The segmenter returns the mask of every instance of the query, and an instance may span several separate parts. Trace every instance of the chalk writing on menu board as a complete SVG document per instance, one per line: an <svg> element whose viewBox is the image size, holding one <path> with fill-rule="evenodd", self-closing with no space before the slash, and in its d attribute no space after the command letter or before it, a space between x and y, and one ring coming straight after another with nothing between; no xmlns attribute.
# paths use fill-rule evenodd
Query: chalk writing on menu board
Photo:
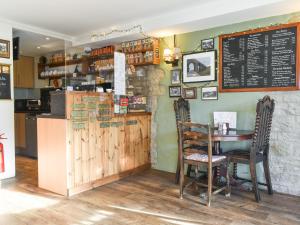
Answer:
<svg viewBox="0 0 300 225"><path fill-rule="evenodd" d="M274 27L266 29L262 29L256 32L251 31L229 35L224 35L220 37L220 48L221 52L220 63L220 91L249 91L274 90L294 90L298 89L298 79L299 73L297 69L299 62L297 58L297 40L297 33L300 28L298 24Z"/></svg>
<svg viewBox="0 0 300 225"><path fill-rule="evenodd" d="M10 65L6 65L0 64L0 99L11 99L11 95L10 78Z"/></svg>

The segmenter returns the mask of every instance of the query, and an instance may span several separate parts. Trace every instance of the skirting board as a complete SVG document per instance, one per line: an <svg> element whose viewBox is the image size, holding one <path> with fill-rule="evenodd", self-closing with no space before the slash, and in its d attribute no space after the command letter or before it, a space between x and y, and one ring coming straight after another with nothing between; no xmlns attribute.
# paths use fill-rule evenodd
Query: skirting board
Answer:
<svg viewBox="0 0 300 225"><path fill-rule="evenodd" d="M67 196L72 196L98 187L112 182L117 181L125 177L142 172L151 168L151 163L148 163L141 166L124 172L114 175L102 178L89 183L84 184L78 187L68 189L68 193Z"/></svg>

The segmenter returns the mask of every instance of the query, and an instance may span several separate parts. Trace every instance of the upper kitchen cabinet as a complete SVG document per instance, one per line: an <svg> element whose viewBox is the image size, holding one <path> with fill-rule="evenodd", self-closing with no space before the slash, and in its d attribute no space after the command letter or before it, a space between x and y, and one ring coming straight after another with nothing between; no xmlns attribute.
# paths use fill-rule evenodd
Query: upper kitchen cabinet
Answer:
<svg viewBox="0 0 300 225"><path fill-rule="evenodd" d="M14 87L19 88L33 88L34 86L34 59L33 57L25 56L20 56L19 59L14 61Z"/></svg>

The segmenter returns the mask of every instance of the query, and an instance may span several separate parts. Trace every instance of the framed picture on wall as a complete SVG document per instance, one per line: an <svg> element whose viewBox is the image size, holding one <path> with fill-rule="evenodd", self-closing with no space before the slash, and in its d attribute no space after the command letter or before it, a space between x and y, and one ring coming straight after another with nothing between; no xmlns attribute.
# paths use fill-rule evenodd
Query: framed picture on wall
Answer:
<svg viewBox="0 0 300 225"><path fill-rule="evenodd" d="M201 40L201 47L203 51L211 50L214 49L214 39L212 38L208 39Z"/></svg>
<svg viewBox="0 0 300 225"><path fill-rule="evenodd" d="M180 76L181 70L179 69L173 69L175 70L171 70L171 84L174 85L179 84L181 83L181 79Z"/></svg>
<svg viewBox="0 0 300 225"><path fill-rule="evenodd" d="M193 87L191 88L183 88L183 92L182 97L186 99L196 99L197 97L197 88Z"/></svg>
<svg viewBox="0 0 300 225"><path fill-rule="evenodd" d="M205 82L212 81L216 80L216 51L212 51L200 52L188 54L183 55L183 62L182 75L183 83L201 82Z"/></svg>
<svg viewBox="0 0 300 225"><path fill-rule="evenodd" d="M217 100L218 98L218 88L215 86L211 86L213 87L202 87L201 92L201 99L204 100Z"/></svg>
<svg viewBox="0 0 300 225"><path fill-rule="evenodd" d="M11 99L11 90L10 73L10 65L6 64L0 64L0 100L3 99Z"/></svg>
<svg viewBox="0 0 300 225"><path fill-rule="evenodd" d="M169 97L181 97L181 86L169 86Z"/></svg>
<svg viewBox="0 0 300 225"><path fill-rule="evenodd" d="M10 58L10 41L6 40L4 40L0 39L0 57L5 58Z"/></svg>

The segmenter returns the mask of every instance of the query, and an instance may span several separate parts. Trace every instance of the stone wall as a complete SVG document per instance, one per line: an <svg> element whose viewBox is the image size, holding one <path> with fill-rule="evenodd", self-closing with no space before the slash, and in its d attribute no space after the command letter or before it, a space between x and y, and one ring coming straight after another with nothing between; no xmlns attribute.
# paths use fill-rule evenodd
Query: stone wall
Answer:
<svg viewBox="0 0 300 225"><path fill-rule="evenodd" d="M300 196L300 94L299 90L294 92L275 92L270 95L275 99L275 108L272 126L270 145L270 168L272 181L274 190L282 193L286 193Z"/></svg>

